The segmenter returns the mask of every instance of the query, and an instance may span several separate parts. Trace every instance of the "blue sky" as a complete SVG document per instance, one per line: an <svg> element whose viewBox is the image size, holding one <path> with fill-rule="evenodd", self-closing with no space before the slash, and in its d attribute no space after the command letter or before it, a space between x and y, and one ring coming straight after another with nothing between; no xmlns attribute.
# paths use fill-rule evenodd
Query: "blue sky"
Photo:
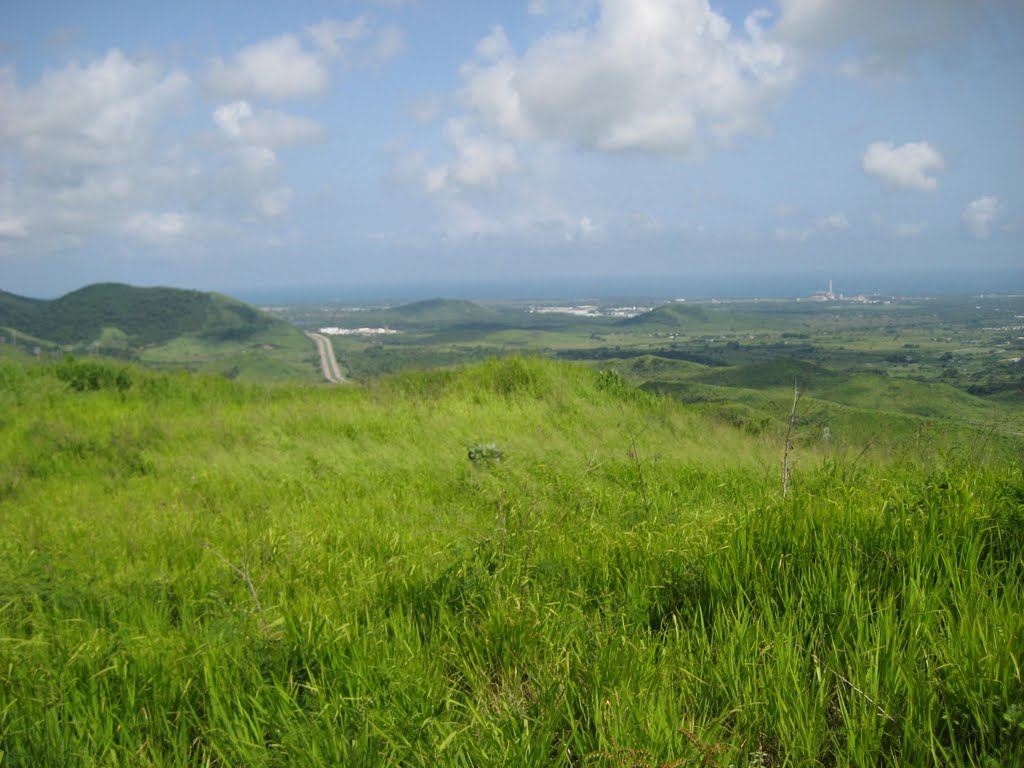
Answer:
<svg viewBox="0 0 1024 768"><path fill-rule="evenodd" d="M301 2L7 3L0 12L0 290L49 297L101 279L233 291L265 286L387 282L700 275L711 273L1024 270L1024 6L1017 0L782 0L707 3L703 0L521 0L489 3L424 0Z"/></svg>

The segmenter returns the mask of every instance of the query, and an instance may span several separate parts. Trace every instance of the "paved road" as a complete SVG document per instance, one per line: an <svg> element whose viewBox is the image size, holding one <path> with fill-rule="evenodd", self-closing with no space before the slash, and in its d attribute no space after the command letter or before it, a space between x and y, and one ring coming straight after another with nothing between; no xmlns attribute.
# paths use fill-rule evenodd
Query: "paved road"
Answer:
<svg viewBox="0 0 1024 768"><path fill-rule="evenodd" d="M320 356L322 373L325 379L330 383L340 384L346 381L345 377L341 374L340 367L334 354L333 347L329 338L321 334L306 332L306 335L313 340L317 347Z"/></svg>

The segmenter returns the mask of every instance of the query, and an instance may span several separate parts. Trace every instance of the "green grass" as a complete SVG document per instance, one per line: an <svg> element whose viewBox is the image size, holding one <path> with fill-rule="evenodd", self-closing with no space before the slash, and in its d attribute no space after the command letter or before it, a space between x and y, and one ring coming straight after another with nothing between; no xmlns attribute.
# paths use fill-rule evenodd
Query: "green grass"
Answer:
<svg viewBox="0 0 1024 768"><path fill-rule="evenodd" d="M1019 443L940 434L926 451L911 433L899 452L863 444L839 451L798 430L793 493L781 499L778 470L785 419L757 404L745 406L767 420L755 433L707 409L638 391L616 374L550 361L510 358L459 369L406 374L357 387L257 386L186 373L160 374L110 364L103 370L0 361L0 766L356 765L798 766L1017 765L1024 750L1024 559L1024 475ZM470 460L466 450L493 442L503 458Z"/></svg>

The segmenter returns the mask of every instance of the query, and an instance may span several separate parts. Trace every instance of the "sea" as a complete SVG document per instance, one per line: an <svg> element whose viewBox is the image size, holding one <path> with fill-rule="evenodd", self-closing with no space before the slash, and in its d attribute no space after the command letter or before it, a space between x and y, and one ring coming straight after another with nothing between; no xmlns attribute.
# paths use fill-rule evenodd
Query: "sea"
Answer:
<svg viewBox="0 0 1024 768"><path fill-rule="evenodd" d="M592 276L576 275L542 279L443 280L412 282L327 282L316 285L269 286L225 292L241 300L258 305L324 303L337 304L394 303L436 298L503 301L527 301L531 300L583 302L588 300L796 298L812 296L828 289L830 280L834 295L902 297L996 294L1024 294L1024 268L923 272L745 273L723 274Z"/></svg>

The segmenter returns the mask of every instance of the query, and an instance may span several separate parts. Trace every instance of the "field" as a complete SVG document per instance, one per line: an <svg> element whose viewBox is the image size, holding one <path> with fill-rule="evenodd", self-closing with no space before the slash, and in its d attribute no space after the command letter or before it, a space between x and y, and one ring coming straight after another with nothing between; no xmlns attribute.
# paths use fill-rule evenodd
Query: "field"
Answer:
<svg viewBox="0 0 1024 768"><path fill-rule="evenodd" d="M498 354L539 354L592 362L648 356L692 362L711 367L735 366L787 358L798 359L844 373L879 372L891 377L943 383L981 395L1017 391L1022 379L1021 357L1024 352L1024 297L994 295L932 298L867 298L863 301L713 300L666 303L653 299L592 300L596 317L540 312L545 307L525 302L466 306L469 302L425 302L397 307L290 306L274 313L302 327L339 326L345 328L384 326L398 331L388 336L338 336L335 341L339 356L359 379L389 372L485 359ZM648 310L632 318L610 315L621 304L640 304Z"/></svg>
<svg viewBox="0 0 1024 768"><path fill-rule="evenodd" d="M603 366L507 355L465 367L362 378L362 386L263 385L86 359L47 363L6 355L0 374L0 765L806 766L1020 766L1024 752L1024 475L1021 436L987 416L1019 416L1019 401L977 396L954 387L785 360L727 366L620 354ZM804 379L807 392L790 419L793 379ZM784 495L782 457L789 433L790 476ZM875 382L897 387L877 408Z"/></svg>

